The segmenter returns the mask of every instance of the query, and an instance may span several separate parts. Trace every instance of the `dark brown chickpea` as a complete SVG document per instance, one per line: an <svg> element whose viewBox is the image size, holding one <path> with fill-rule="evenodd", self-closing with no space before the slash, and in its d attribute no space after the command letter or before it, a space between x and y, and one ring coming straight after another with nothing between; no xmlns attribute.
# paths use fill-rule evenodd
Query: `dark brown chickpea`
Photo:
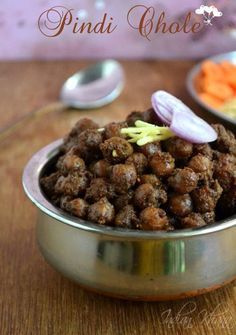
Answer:
<svg viewBox="0 0 236 335"><path fill-rule="evenodd" d="M115 205L116 210L120 210L132 202L133 202L134 191L131 189L125 193L120 195L116 198L114 202L114 207Z"/></svg>
<svg viewBox="0 0 236 335"><path fill-rule="evenodd" d="M68 210L74 215L80 218L81 218L85 219L87 214L88 209L88 205L86 201L84 199L78 198L70 201Z"/></svg>
<svg viewBox="0 0 236 335"><path fill-rule="evenodd" d="M115 222L114 220L115 226L125 228L138 228L139 226L139 221L137 217L134 209L132 205L127 205L118 212L115 218Z"/></svg>
<svg viewBox="0 0 236 335"><path fill-rule="evenodd" d="M151 158L150 165L153 171L156 175L160 177L169 176L173 171L175 167L175 163L174 158L168 153L164 152L161 152L157 153Z"/></svg>
<svg viewBox="0 0 236 335"><path fill-rule="evenodd" d="M125 161L133 152L133 148L130 143L126 140L122 138L118 137L113 137L103 142L100 146L100 148L102 152L105 159L112 163L119 163Z"/></svg>
<svg viewBox="0 0 236 335"><path fill-rule="evenodd" d="M48 196L52 196L55 192L55 186L59 177L61 176L61 173L57 171L53 173L48 176L45 176L40 179L40 183L43 189Z"/></svg>
<svg viewBox="0 0 236 335"><path fill-rule="evenodd" d="M79 195L85 191L89 184L89 177L87 173L80 173L74 172L65 177L63 176L59 177L55 186L55 189L56 193L70 196L74 197Z"/></svg>
<svg viewBox="0 0 236 335"><path fill-rule="evenodd" d="M212 178L213 172L213 164L211 160L206 156L201 155L203 154L198 154L194 156L193 156L190 161L189 160L188 167L191 168L194 172L198 173L199 180L205 180L205 182L206 182Z"/></svg>
<svg viewBox="0 0 236 335"><path fill-rule="evenodd" d="M159 187L161 186L161 182L159 178L156 175L152 174L147 174L145 175L141 175L140 178L140 184L151 184L154 188Z"/></svg>
<svg viewBox="0 0 236 335"><path fill-rule="evenodd" d="M160 142L158 141L153 141L155 142L148 143L140 147L140 151L147 157L149 158L153 156L159 152L161 151L161 149Z"/></svg>
<svg viewBox="0 0 236 335"><path fill-rule="evenodd" d="M86 168L84 160L78 156L73 154L69 152L69 153L66 154L61 164L61 170L63 174L67 174L74 171L79 171L83 172L85 169Z"/></svg>
<svg viewBox="0 0 236 335"><path fill-rule="evenodd" d="M154 108L149 108L149 109L143 112L142 113L142 120L145 122L153 124L160 124L156 114L154 110L152 109Z"/></svg>
<svg viewBox="0 0 236 335"><path fill-rule="evenodd" d="M88 129L79 134L78 139L78 143L76 147L76 150L79 156L83 158L86 162L88 161L92 161L96 159L100 158L101 155L99 147L103 140L102 135L100 132L95 129Z"/></svg>
<svg viewBox="0 0 236 335"><path fill-rule="evenodd" d="M132 112L127 116L126 121L129 127L130 126L134 126L134 125L137 120L143 120L143 113L138 111L134 111Z"/></svg>
<svg viewBox="0 0 236 335"><path fill-rule="evenodd" d="M64 210L69 211L70 209L70 201L72 200L71 196L61 196L60 201L60 207Z"/></svg>
<svg viewBox="0 0 236 335"><path fill-rule="evenodd" d="M213 211L209 212L203 213L201 215L203 219L206 223L207 224L211 224L215 222L215 212Z"/></svg>
<svg viewBox="0 0 236 335"><path fill-rule="evenodd" d="M86 190L85 196L85 200L91 203L94 202L95 202L104 197L105 197L110 200L111 199L114 197L114 186L102 178L93 178L91 182L89 187Z"/></svg>
<svg viewBox="0 0 236 335"><path fill-rule="evenodd" d="M213 181L215 182L210 186L206 185L197 189L192 192L192 197L194 204L195 207L198 212L203 213L214 211L217 203L223 191L221 187L217 181Z"/></svg>
<svg viewBox="0 0 236 335"><path fill-rule="evenodd" d="M96 177L104 177L104 178L108 177L109 173L109 169L110 165L106 160L100 160L93 164L91 170Z"/></svg>
<svg viewBox="0 0 236 335"><path fill-rule="evenodd" d="M134 197L134 204L141 209L143 209L147 207L159 207L158 198L158 190L154 188L151 184L142 184L135 190Z"/></svg>
<svg viewBox="0 0 236 335"><path fill-rule="evenodd" d="M170 227L169 221L166 215L165 211L159 208L150 207L146 207L140 214L140 221L141 229L146 230L168 230Z"/></svg>
<svg viewBox="0 0 236 335"><path fill-rule="evenodd" d="M60 155L56 163L56 169L60 171L62 170L62 164L65 157L65 155L61 155L61 157Z"/></svg>
<svg viewBox="0 0 236 335"><path fill-rule="evenodd" d="M144 172L148 165L148 162L146 157L141 153L133 153L133 154L129 156L125 163L130 165L133 164L136 170L138 175L140 175Z"/></svg>
<svg viewBox="0 0 236 335"><path fill-rule="evenodd" d="M155 124L159 123L158 122L158 119L153 109L154 108L151 108L143 112L135 111L132 112L127 116L126 121L127 122L129 126L134 126L136 121L139 120L150 123Z"/></svg>
<svg viewBox="0 0 236 335"><path fill-rule="evenodd" d="M112 223L114 219L115 215L115 212L114 207L106 198L102 198L97 202L89 206L88 213L88 220L99 224L103 224L107 225Z"/></svg>
<svg viewBox="0 0 236 335"><path fill-rule="evenodd" d="M183 159L191 157L193 151L193 147L192 143L190 143L182 139L176 137L168 139L165 144L166 147L168 152L176 159Z"/></svg>
<svg viewBox="0 0 236 335"><path fill-rule="evenodd" d="M72 147L77 145L78 143L78 135L84 131L88 129L96 129L98 128L98 124L97 124L92 120L87 118L83 118L78 121L72 129L70 133L64 138L63 144L60 149L61 149L62 152L68 152Z"/></svg>
<svg viewBox="0 0 236 335"><path fill-rule="evenodd" d="M117 164L112 167L111 178L112 183L115 185L115 188L118 192L123 193L128 191L128 189L135 185L137 179L137 175L135 167L133 165L123 164Z"/></svg>
<svg viewBox="0 0 236 335"><path fill-rule="evenodd" d="M214 165L214 172L213 176L217 179L224 191L228 191L233 185L236 185L236 156L235 156L228 154L220 154Z"/></svg>
<svg viewBox="0 0 236 335"><path fill-rule="evenodd" d="M193 171L198 172L204 172L208 170L212 170L212 163L208 157L201 155L203 154L198 154L194 156L193 156L189 162L188 165Z"/></svg>
<svg viewBox="0 0 236 335"><path fill-rule="evenodd" d="M169 208L172 213L177 216L183 217L191 213L193 209L192 202L192 200L189 194L185 194L181 195L177 194L171 197L169 201Z"/></svg>
<svg viewBox="0 0 236 335"><path fill-rule="evenodd" d="M135 190L134 197L134 204L141 209L143 209L147 207L159 207L159 206L167 201L167 195L165 191L163 189L159 188L155 188L150 184L142 184Z"/></svg>
<svg viewBox="0 0 236 335"><path fill-rule="evenodd" d="M190 228L194 228L201 227L206 225L206 223L203 219L201 215L197 213L190 213L189 215L181 219L181 227L185 229Z"/></svg>
<svg viewBox="0 0 236 335"><path fill-rule="evenodd" d="M182 194L189 193L195 189L196 189L198 181L198 176L192 169L188 168L183 168L185 169L175 169L174 174L168 178L168 184L178 193Z"/></svg>
<svg viewBox="0 0 236 335"><path fill-rule="evenodd" d="M198 154L198 153L203 155L204 156L208 157L211 161L212 160L213 154L213 153L212 149L208 143L204 143L206 144L194 144L193 147L193 152L194 154Z"/></svg>
<svg viewBox="0 0 236 335"><path fill-rule="evenodd" d="M92 120L88 118L83 118L79 120L72 129L70 133L68 134L71 136L78 135L84 131L84 130L91 129L97 129L99 127L97 123L96 123Z"/></svg>
<svg viewBox="0 0 236 335"><path fill-rule="evenodd" d="M60 148L60 152L65 154L65 153L69 152L72 148L78 144L78 138L77 136L73 136L73 137L68 135L63 139L63 143ZM60 162L57 163L60 164Z"/></svg>
<svg viewBox="0 0 236 335"><path fill-rule="evenodd" d="M120 130L123 128L127 128L128 126L129 125L125 122L121 122L117 123L118 122L111 122L105 126L105 132L104 130L105 138L108 139L114 137L125 137L125 135L121 134Z"/></svg>
<svg viewBox="0 0 236 335"><path fill-rule="evenodd" d="M220 124L219 124L212 125L216 131L218 135L215 145L217 150L224 153L230 153L236 155L236 139L234 135L231 131L227 130L226 130L224 126Z"/></svg>

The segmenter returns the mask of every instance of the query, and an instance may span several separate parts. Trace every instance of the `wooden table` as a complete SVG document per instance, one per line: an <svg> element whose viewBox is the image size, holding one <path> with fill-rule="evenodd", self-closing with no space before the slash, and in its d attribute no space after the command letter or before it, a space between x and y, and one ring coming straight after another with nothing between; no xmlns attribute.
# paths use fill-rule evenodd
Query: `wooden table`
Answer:
<svg viewBox="0 0 236 335"><path fill-rule="evenodd" d="M86 115L101 123L114 119L120 120L133 109L142 110L150 107L150 95L154 90L162 88L180 97L200 114L206 114L189 97L185 88L184 79L193 62L124 62L127 78L126 87L120 98L111 105L96 111L87 112L65 111L61 105L56 102L61 84L68 76L86 64L85 62L56 62L0 63L0 128L5 130L0 135L0 215L1 219L0 242L0 335L81 335L168 334L236 334L236 288L235 283L203 296L179 301L152 303L130 302L111 299L87 292L57 273L43 260L36 245L35 234L36 210L23 193L21 185L21 174L24 166L33 153L48 143L65 134L77 119ZM16 121L16 126L8 126ZM36 112L39 107L44 107ZM205 318L199 317L205 314Z"/></svg>

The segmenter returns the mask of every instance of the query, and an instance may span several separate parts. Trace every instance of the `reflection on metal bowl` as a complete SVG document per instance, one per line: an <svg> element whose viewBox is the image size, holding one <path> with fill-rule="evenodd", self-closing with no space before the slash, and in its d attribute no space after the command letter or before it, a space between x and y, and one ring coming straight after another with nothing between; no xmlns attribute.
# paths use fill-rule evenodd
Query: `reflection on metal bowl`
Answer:
<svg viewBox="0 0 236 335"><path fill-rule="evenodd" d="M236 218L234 217L219 223L198 229L177 230L170 232L159 231L154 232L119 229L90 223L71 216L54 206L46 199L39 186L39 178L57 156L61 139L45 147L33 156L25 168L23 178L23 185L26 193L31 200L38 208L37 238L40 249L45 258L55 269L84 287L106 295L128 299L149 300L162 300L175 299L200 294L220 286L236 278L236 250L235 246L236 234Z"/></svg>

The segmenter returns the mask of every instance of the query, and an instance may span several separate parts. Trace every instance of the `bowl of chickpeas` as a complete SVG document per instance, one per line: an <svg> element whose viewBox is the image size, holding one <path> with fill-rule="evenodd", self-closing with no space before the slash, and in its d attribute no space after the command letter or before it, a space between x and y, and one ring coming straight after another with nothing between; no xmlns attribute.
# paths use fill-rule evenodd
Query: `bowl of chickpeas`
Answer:
<svg viewBox="0 0 236 335"><path fill-rule="evenodd" d="M23 176L23 185L26 193L38 209L37 238L40 250L47 261L57 270L83 287L105 295L132 300L168 300L194 296L218 288L236 278L236 251L235 247L236 229L236 142L234 134L219 124L212 125L218 135L217 141L210 143L194 144L175 136L162 141L153 141L140 146L127 139L122 129L133 127L137 120L156 124L155 113L150 109L144 112L132 112L124 122L112 122L101 128L91 119L80 119L65 137L48 145L34 155L25 168Z"/></svg>

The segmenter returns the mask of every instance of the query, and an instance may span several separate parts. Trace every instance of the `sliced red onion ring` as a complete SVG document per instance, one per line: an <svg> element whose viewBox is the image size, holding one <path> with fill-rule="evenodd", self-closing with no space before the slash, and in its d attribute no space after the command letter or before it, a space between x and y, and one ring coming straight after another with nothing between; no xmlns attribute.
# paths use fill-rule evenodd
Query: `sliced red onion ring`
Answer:
<svg viewBox="0 0 236 335"><path fill-rule="evenodd" d="M169 126L172 131L179 137L184 139L192 143L203 143L212 142L217 139L217 133L209 124L199 117L188 107L180 100L172 95L164 91L158 91L153 94L151 99L153 108L155 112L161 121L165 124Z"/></svg>
<svg viewBox="0 0 236 335"><path fill-rule="evenodd" d="M157 91L153 94L151 99L153 108L159 119L167 125L170 125L172 120L173 115L177 110L186 113L194 114L182 101L170 94L164 91L160 90L161 91Z"/></svg>
<svg viewBox="0 0 236 335"><path fill-rule="evenodd" d="M173 115L172 121L170 127L170 128L177 136L186 140L192 143L203 143L212 142L217 139L217 133L209 124L199 117L192 113L192 114L183 113L180 111L176 111Z"/></svg>

